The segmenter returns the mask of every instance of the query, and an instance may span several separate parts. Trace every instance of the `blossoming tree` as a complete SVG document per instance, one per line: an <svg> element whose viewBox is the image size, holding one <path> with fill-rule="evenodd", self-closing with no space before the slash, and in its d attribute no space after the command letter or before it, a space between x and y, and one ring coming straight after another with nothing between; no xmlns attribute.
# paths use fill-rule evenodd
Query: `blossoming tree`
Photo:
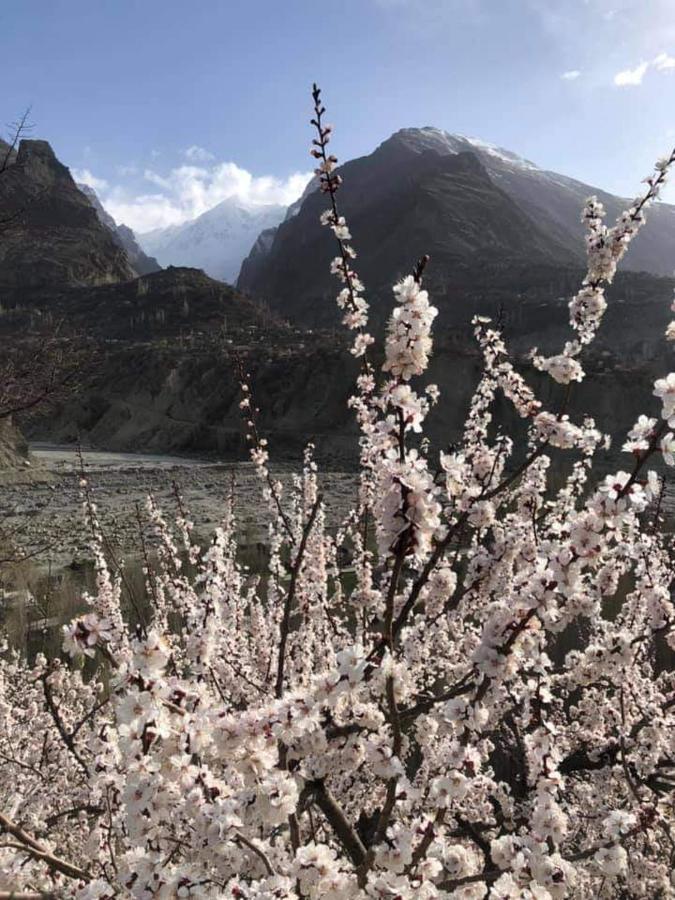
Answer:
<svg viewBox="0 0 675 900"><path fill-rule="evenodd" d="M598 480L593 457L603 437L589 418L574 423L566 413L571 386L584 379L583 358L606 310L605 287L663 185L675 154L658 163L642 197L610 228L596 199L586 205L588 272L570 305L570 339L556 356L533 355L534 365L561 385L558 409L545 409L512 364L497 327L482 317L473 322L485 363L459 446L433 460L422 436L425 417L438 398L436 386L416 387L430 360L435 310L422 284L426 258L396 286L380 373L369 359L368 306L355 266L349 226L338 210L339 179L319 90L314 88L313 153L327 206L321 222L333 231L339 251L331 266L341 285L337 300L362 366L352 404L361 432L358 505L336 534L327 533L311 448L289 497L271 474L249 382L242 372L242 403L251 449L269 504L269 567L255 579L236 562L236 526L230 506L206 550L195 546L186 517L171 529L151 501L148 510L157 538L157 562L146 570L153 618L132 631L122 618L119 581L106 566L94 508L85 484L85 512L91 525L99 583L88 612L65 629L65 650L73 657L96 657L96 674L87 681L75 664L40 658L31 666L6 649L0 664L0 897L147 898L516 898L675 897L675 676L659 659L675 644L672 542L655 527L662 484L649 465L660 456L674 464L675 373L655 382L661 418L640 417L626 440L627 469ZM519 447L490 420L496 394L507 397L528 426L527 447ZM570 454L569 474L561 488L550 478L551 448ZM346 555L354 564L348 581L340 567ZM189 578L181 561L188 557L198 574ZM565 651L572 630L578 649Z"/></svg>

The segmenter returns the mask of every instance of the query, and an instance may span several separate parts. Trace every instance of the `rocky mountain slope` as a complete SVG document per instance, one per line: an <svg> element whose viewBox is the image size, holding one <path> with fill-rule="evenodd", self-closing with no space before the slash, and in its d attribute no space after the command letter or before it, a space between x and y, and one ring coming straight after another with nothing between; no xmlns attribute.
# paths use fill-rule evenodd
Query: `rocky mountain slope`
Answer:
<svg viewBox="0 0 675 900"><path fill-rule="evenodd" d="M494 183L502 189L550 235L555 237L576 253L584 253L584 233L580 221L580 212L587 198L594 193L602 201L607 212L608 221L612 222L630 204L630 200L613 195L606 191L552 171L545 170L512 152L478 140L427 127L403 129L393 135L390 141L402 144L412 153L419 154L429 150L439 153L452 155L463 152L472 152L478 156ZM675 274L675 206L663 203L651 209L649 223L634 242L624 264L625 269L669 276Z"/></svg>
<svg viewBox="0 0 675 900"><path fill-rule="evenodd" d="M44 288L111 283L131 278L135 274L124 251L101 222L89 201L77 187L66 167L59 162L49 144L40 140L22 140L13 163L0 179L0 208L3 220L9 219L12 226L3 228L0 243L0 288L5 302L10 296Z"/></svg>
<svg viewBox="0 0 675 900"><path fill-rule="evenodd" d="M7 216L11 223L0 231L0 345L29 373L45 343L73 362L72 392L38 408L20 423L26 434L44 440L85 441L105 447L174 449L243 453L236 358L250 356L276 398L270 415L274 421L292 392L283 373L298 377L298 355L303 354L302 382L309 393L308 365L317 365L316 353L308 364L302 334L286 326L260 304L198 270L172 267L137 277L118 236L81 191L45 141L23 141L9 170L0 176L0 220ZM0 468L8 469L9 450L22 466L16 444L3 441ZM305 402L303 426L311 416L312 404ZM216 418L229 410L223 422Z"/></svg>
<svg viewBox="0 0 675 900"><path fill-rule="evenodd" d="M125 282L92 286L57 288L32 293L28 300L13 307L9 305L0 311L0 332L17 336L35 334L48 330L54 322L66 323L70 332L113 345L121 340L134 342L190 340L200 335L226 340L230 333L238 334L249 327L271 327L286 328L265 307L227 285L206 276L201 270L169 267Z"/></svg>
<svg viewBox="0 0 675 900"><path fill-rule="evenodd" d="M156 259L146 255L139 245L132 229L123 224L118 225L113 218L104 208L95 190L88 185L78 183L78 187L86 196L96 211L100 220L109 230L120 247L125 251L130 264L137 275L149 274L160 270L160 266Z"/></svg>
<svg viewBox="0 0 675 900"><path fill-rule="evenodd" d="M583 228L579 218L585 197L594 192L601 196L611 219L627 202L560 175L544 171L506 151L429 128L400 130L368 156L348 162L341 169L344 179L339 202L349 223L359 255L359 267L379 319L389 304L389 284L412 267L417 256L426 251L433 257L428 276L445 323L461 315L467 321L487 297L500 295L512 307L519 295L537 289L543 266L549 270L550 280L563 287L569 271L578 272L583 263ZM279 312L311 326L335 321L332 304L325 302L336 292L327 271L335 249L329 231L317 227L317 219L326 203L316 191L306 196L297 214L283 222L271 236L269 232L243 263L238 286L268 301ZM675 266L675 207L662 204L650 213L650 221L632 247L625 267L663 275Z"/></svg>
<svg viewBox="0 0 675 900"><path fill-rule="evenodd" d="M86 347L77 390L65 401L39 410L23 423L26 433L33 439L70 443L77 440L106 449L219 454L242 457L246 454L240 407L239 360L243 360L252 377L262 411L262 426L280 452L299 454L308 435L314 436L327 456L343 458L349 453L351 415L346 405L356 366L333 334L311 335L285 325L260 304L195 269L171 268L120 284L73 288L32 295L31 303L0 311L0 341L19 343L51 332L53 321L68 322L71 332L63 338Z"/></svg>
<svg viewBox="0 0 675 900"><path fill-rule="evenodd" d="M260 205L247 205L233 197L222 202L195 219L183 224L138 235L138 240L145 251L155 257L161 265L186 266L200 268L213 277L229 283L236 281L242 261L251 249L261 232L278 224L284 218L286 207L272 204Z"/></svg>

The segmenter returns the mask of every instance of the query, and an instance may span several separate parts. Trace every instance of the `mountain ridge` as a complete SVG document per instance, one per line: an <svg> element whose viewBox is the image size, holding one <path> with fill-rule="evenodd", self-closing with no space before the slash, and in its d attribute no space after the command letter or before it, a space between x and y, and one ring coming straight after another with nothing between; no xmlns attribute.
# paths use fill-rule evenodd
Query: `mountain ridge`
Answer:
<svg viewBox="0 0 675 900"><path fill-rule="evenodd" d="M453 327L485 307L486 298L500 296L513 308L514 297L539 289L541 265L550 267L552 282L569 283L565 270L575 271L580 280L585 268L585 244L581 213L586 198L593 192L605 203L610 223L629 202L541 168L511 151L430 127L420 129L401 129L377 146L372 153L344 163L339 170L344 179L337 202L348 222L359 256L356 266L365 283L376 323L384 318L389 305L389 285L411 269L418 256L428 252L433 258L426 277L446 323ZM328 271L335 250L331 232L316 225L326 204L319 192L308 192L298 210L264 238L243 262L237 286L271 304L277 312L309 327L336 324L337 316L332 299L336 290ZM650 211L647 225L633 242L624 271L643 271L662 276L672 272L675 241L675 207L663 204Z"/></svg>
<svg viewBox="0 0 675 900"><path fill-rule="evenodd" d="M586 198L595 194L605 206L609 225L633 202L630 198L625 198L572 177L542 167L509 150L473 137L449 133L431 126L420 128L406 128L398 130L380 146L394 140L403 143L418 153L420 145L443 153L474 152L481 160L496 183L551 233L555 233L577 252L584 253L584 232L581 222L581 214ZM631 252L626 257L622 267L634 271L647 271L652 274L672 276L675 270L672 248L675 244L675 205L659 202L650 211L650 220L631 246Z"/></svg>
<svg viewBox="0 0 675 900"><path fill-rule="evenodd" d="M383 141L369 154L344 163L340 168L346 178L341 197L350 193L349 181L355 171L360 178L364 164L372 167L371 179L361 179L361 210L367 205L369 193L378 193L377 182L386 180L405 163L404 169L409 174L414 171L421 158L429 153L451 158L466 153L476 156L493 183L532 220L533 230L542 231L563 250L557 262L567 266L571 257L578 265L585 265L585 235L580 216L587 197L594 194L604 203L610 225L631 202L567 176L543 168L511 151L480 139L447 132L431 126L400 129ZM309 239L310 222L301 230L297 223L303 219L302 210L313 192L307 190L290 216L273 232L268 232L260 245L256 246L243 262L238 283L243 289L269 297L277 288L264 274L266 268L278 266L283 253ZM631 251L622 265L623 270L644 271L658 275L672 276L675 266L672 249L675 244L675 205L659 203L649 212L648 223L632 244ZM316 295L323 295L328 290L326 281L317 271ZM398 268L392 268L387 277L392 278L411 263L400 258ZM291 230L294 239L285 241L283 236ZM294 252L293 266L303 264ZM357 245L357 249L365 256L366 247ZM296 223L289 228L286 223L291 217Z"/></svg>
<svg viewBox="0 0 675 900"><path fill-rule="evenodd" d="M445 295L453 284L462 284L496 265L550 265L578 266L582 258L557 238L548 234L494 182L475 153L439 154L428 148L413 156L397 142L384 143L372 155L353 160L341 167L345 182L340 190L339 205L348 222L359 254L357 267L373 303L374 317L381 320L388 310L390 285L407 272L419 257L427 252L433 257L428 277L435 297ZM317 224L326 202L319 192L308 195L296 215L279 225L267 254L251 255L242 265L238 287L267 301L278 312L308 326L332 325L338 318L332 301L335 288L328 269L335 252L332 233Z"/></svg>

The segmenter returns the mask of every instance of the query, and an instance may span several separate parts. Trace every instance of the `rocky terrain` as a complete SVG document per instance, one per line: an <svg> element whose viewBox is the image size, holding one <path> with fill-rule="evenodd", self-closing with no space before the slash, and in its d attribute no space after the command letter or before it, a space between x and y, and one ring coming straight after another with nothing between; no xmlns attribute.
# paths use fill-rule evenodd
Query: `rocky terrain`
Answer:
<svg viewBox="0 0 675 900"><path fill-rule="evenodd" d="M0 236L0 287L3 305L16 302L34 290L112 283L132 278L134 274L126 253L100 219L86 196L79 190L67 168L58 161L50 145L43 140L22 140L15 158L0 179L0 208L3 220L11 221L11 227L4 227Z"/></svg>
<svg viewBox="0 0 675 900"><path fill-rule="evenodd" d="M31 357L41 339L57 337L66 353L84 348L74 391L20 421L28 438L120 450L246 458L239 406L238 368L241 362L250 371L263 432L270 437L273 453L298 461L307 438L315 442L321 460L334 468L353 464L356 451L354 424L346 403L357 370L337 321L329 263L335 252L329 231L317 224L324 202L310 186L276 231L264 230L240 278L244 293L191 268L172 267L135 277L130 259L103 214L97 212L44 142L22 141L15 163L0 179L0 199L19 212L18 222L0 235L4 288L0 310L0 338L11 353ZM538 384L547 403L559 403L548 380L534 373L525 353L534 345L547 353L567 339L567 301L583 275L579 249L564 228L535 221L523 184L541 181L543 193L556 187L577 203L576 192L530 164L495 149L453 143L432 130L398 132L370 156L345 164L341 201L359 246L359 263L373 307L373 328L380 337L391 302L390 284L425 251L433 256L426 280L439 310L430 380L439 384L443 399L429 421L433 445L442 447L457 439L480 367L469 321L477 313L499 317L520 367ZM610 308L589 362L592 377L573 397L573 410L589 410L617 441L651 402L650 379L668 365L662 340L674 281L654 275L625 271L610 290ZM516 426L506 405L497 415L510 426ZM562 222L564 203L558 198L551 208Z"/></svg>
<svg viewBox="0 0 675 900"><path fill-rule="evenodd" d="M25 483L29 481L33 463L26 440L9 418L0 419L0 486L12 483Z"/></svg>
<svg viewBox="0 0 675 900"><path fill-rule="evenodd" d="M82 453L84 468L109 548L120 557L137 557L140 553L139 510L144 528L147 523L145 504L149 494L154 497L170 522L178 513L176 498L177 491L195 524L195 537L202 542L206 541L222 520L227 498L233 494L240 535L249 555L262 552L266 532L265 509L259 479L251 464L144 454L118 454L84 449ZM30 558L41 567L77 565L89 558L89 533L83 516L79 457L74 449L35 445L32 451L32 474L0 486L0 516L4 533L15 535L16 556ZM322 488L326 497L329 523L336 527L353 505L357 486L355 476L349 473L327 472L321 475ZM295 468L274 466L274 473L289 490Z"/></svg>
<svg viewBox="0 0 675 900"><path fill-rule="evenodd" d="M274 436L278 451L300 458L305 439L314 437L329 457L344 456L353 443L348 431L351 419L346 403L356 366L335 335L309 334L285 324L260 304L196 270L171 268L124 283L33 294L29 302L0 311L0 337L9 343L28 347L28 338L50 333L56 323L68 323L62 341L84 346L82 369L77 374L76 389L65 400L39 408L21 424L31 438L70 443L80 440L95 446L119 450L219 454L241 459L246 455L241 418L238 368L241 360L251 373L266 432Z"/></svg>

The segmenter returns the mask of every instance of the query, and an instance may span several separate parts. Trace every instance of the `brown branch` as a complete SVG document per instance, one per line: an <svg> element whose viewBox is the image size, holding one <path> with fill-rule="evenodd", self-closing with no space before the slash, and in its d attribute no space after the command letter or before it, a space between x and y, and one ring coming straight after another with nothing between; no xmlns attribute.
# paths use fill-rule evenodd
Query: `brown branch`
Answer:
<svg viewBox="0 0 675 900"><path fill-rule="evenodd" d="M413 852L411 862L406 870L407 874L413 873L416 868L426 857L426 855L437 834L436 828L443 825L446 812L445 807L437 810L436 816L433 821L430 820L424 830L423 836L419 843Z"/></svg>
<svg viewBox="0 0 675 900"><path fill-rule="evenodd" d="M261 859L269 876L273 876L276 874L274 869L271 864L269 859L262 849L258 847L241 833L237 832L235 838L236 841L238 841L245 846Z"/></svg>
<svg viewBox="0 0 675 900"><path fill-rule="evenodd" d="M85 777L89 778L89 768L80 755L77 749L73 735L66 727L55 704L51 688L48 683L48 673L44 673L40 678L47 707L53 721L66 747L77 762L84 773Z"/></svg>
<svg viewBox="0 0 675 900"><path fill-rule="evenodd" d="M88 872L58 857L47 850L20 827L0 812L0 830L8 832L19 842L28 854L35 859L43 862L53 871L59 872L67 877L88 882L91 877Z"/></svg>
<svg viewBox="0 0 675 900"><path fill-rule="evenodd" d="M308 539L322 501L322 495L319 494L315 502L308 519L303 529L303 533L296 558L292 568L289 586L284 607L283 617L281 622L275 691L275 697L280 698L283 694L283 689L286 649L290 626L290 617L296 590L299 572L303 561Z"/></svg>
<svg viewBox="0 0 675 900"><path fill-rule="evenodd" d="M349 823L344 813L338 804L330 790L322 780L318 780L311 783L314 797L316 803L333 829L335 834L348 854L355 867L360 867L366 859L366 849L354 828Z"/></svg>

